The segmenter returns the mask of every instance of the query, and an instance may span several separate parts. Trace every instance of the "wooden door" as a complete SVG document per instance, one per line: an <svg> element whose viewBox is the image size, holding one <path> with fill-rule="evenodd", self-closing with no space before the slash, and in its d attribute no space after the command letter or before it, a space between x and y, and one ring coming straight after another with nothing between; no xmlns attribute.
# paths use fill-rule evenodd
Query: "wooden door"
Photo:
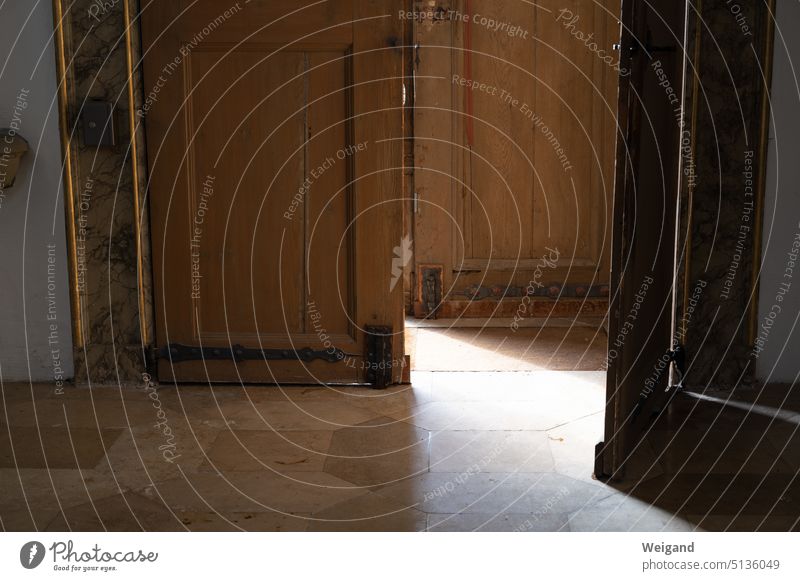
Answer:
<svg viewBox="0 0 800 581"><path fill-rule="evenodd" d="M614 204L614 231L612 255L612 298L610 312L605 441L598 447L597 473L621 479L655 418L662 413L674 392L671 352L682 336L675 326L673 295L675 286L676 240L675 228L681 175L688 179L690 172L691 152L682 157L681 140L688 127L683 116L685 23L685 5L673 0L623 0L622 51L632 75L620 78L619 105L620 133Z"/></svg>
<svg viewBox="0 0 800 581"><path fill-rule="evenodd" d="M543 308L526 309L526 316L563 315L581 312L603 316L607 308L611 205L614 166L618 56L612 48L619 38L619 0L547 0L531 2L520 0L456 1L447 6L418 1L415 121L415 171L414 254L417 278L416 315L431 315L430 301L425 297L427 275L441 273L439 316L513 316L526 296Z"/></svg>
<svg viewBox="0 0 800 581"><path fill-rule="evenodd" d="M211 0L157 0L142 3L145 97L139 116L146 120L160 378L181 381L354 383L399 380L402 372L402 288L392 288L392 259L402 237L401 181L402 177L402 27L395 0L237 2L229 4ZM381 370L369 369L366 335L376 335L381 349ZM384 327L379 333L367 326Z"/></svg>

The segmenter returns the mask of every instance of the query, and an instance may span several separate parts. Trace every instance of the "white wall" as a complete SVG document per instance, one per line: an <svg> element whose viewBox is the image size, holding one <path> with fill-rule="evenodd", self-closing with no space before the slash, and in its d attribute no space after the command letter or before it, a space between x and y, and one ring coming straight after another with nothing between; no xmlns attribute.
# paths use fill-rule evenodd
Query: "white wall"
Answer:
<svg viewBox="0 0 800 581"><path fill-rule="evenodd" d="M15 184L0 194L0 375L4 382L19 380L54 381L59 362L64 378L73 376L72 347L64 209L61 181L61 156L56 95L56 72L52 39L53 24L51 0L13 0L0 3L0 127L10 127L17 109L19 133L28 140L31 150L23 160ZM48 281L48 261L51 256L54 263ZM22 108L19 95L28 106ZM51 253L47 245L55 245Z"/></svg>
<svg viewBox="0 0 800 581"><path fill-rule="evenodd" d="M800 370L800 255L792 272L789 254L796 236L800 235L800 89L800 0L778 0L772 97L773 122L771 127L764 217L762 271L759 298L759 337L766 338L757 362L757 375L763 382L793 382ZM782 281L791 285L781 301L777 299Z"/></svg>

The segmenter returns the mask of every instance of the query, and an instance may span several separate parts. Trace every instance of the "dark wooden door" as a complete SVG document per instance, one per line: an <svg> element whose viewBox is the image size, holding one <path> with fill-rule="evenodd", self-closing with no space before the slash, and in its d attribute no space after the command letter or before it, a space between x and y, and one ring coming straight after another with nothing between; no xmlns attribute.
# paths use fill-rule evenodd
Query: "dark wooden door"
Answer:
<svg viewBox="0 0 800 581"><path fill-rule="evenodd" d="M676 241L675 230L680 172L684 62L684 3L671 0L623 0L621 52L632 74L620 77L619 106L619 126L614 204L614 227L612 252L606 428L604 441L598 451L598 471L621 478L628 459L636 454L638 445L656 416L661 413L674 390L670 388L671 365L668 353L673 347L673 301Z"/></svg>

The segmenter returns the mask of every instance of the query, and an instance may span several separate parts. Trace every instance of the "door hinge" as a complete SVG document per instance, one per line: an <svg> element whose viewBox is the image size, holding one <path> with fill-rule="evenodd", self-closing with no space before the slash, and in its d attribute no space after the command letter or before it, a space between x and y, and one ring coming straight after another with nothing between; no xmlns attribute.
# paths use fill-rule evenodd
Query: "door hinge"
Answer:
<svg viewBox="0 0 800 581"><path fill-rule="evenodd" d="M375 326L365 325L365 361L366 381L375 388L386 388L392 383L393 367L393 353L392 348L393 330L392 326Z"/></svg>
<svg viewBox="0 0 800 581"><path fill-rule="evenodd" d="M309 347L298 349L268 349L246 348L240 345L236 345L225 347L208 347L190 346L174 343L157 350L156 354L157 358L168 359L174 363L187 361L210 360L226 360L238 362L250 360L290 360L308 362L319 360L335 363L343 360L349 355L338 349L315 350Z"/></svg>
<svg viewBox="0 0 800 581"><path fill-rule="evenodd" d="M442 301L442 283L443 267L439 265L419 265L418 270L418 284L419 302L421 303L424 316L428 318L435 319L440 305Z"/></svg>

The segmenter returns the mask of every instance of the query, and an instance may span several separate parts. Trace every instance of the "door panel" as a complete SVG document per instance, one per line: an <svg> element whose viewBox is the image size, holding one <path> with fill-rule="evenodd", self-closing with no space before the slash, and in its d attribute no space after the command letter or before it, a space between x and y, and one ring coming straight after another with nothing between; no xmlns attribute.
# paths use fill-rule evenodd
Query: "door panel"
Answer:
<svg viewBox="0 0 800 581"><path fill-rule="evenodd" d="M535 84L529 76L536 70L536 53L524 39L515 39L492 31L488 27L470 22L471 43L464 43L464 50L473 50L469 70L464 66L464 77L500 89L500 91L471 91L472 113L467 106L464 113L475 117L465 119L465 123L472 125L472 139L467 133L465 169L466 181L473 191L465 197L465 211L463 229L466 235L464 251L465 267L471 268L482 259L512 259L533 257L531 226L525 218L533 215L534 153L534 134L519 107L509 106L501 91L505 90L523 103L534 104ZM533 30L536 10L522 2L505 2L491 1L486 7L475 5L475 10L488 15L500 22L513 22ZM455 98L463 100L466 89L458 87Z"/></svg>
<svg viewBox="0 0 800 581"><path fill-rule="evenodd" d="M612 298L609 321L609 357L605 441L599 448L597 472L621 479L654 418L664 411L671 395L669 352L673 347L673 294L675 281L676 225L680 168L681 106L683 102L685 27L683 2L666 1L624 0L622 47L633 74L620 78L619 106L620 134L614 204L614 235L612 255Z"/></svg>
<svg viewBox="0 0 800 581"><path fill-rule="evenodd" d="M554 296L579 298L578 307L596 307L594 314L604 314L610 250L610 216L614 161L617 72L599 56L617 56L611 49L619 34L619 0L598 3L593 0L526 2L491 1L476 3L463 0L451 6L462 17L421 18L415 29L420 54L416 61L417 89L415 107L415 184L419 200L415 216L415 257L417 266L442 265L444 303L438 314L507 315L517 309L498 304L476 307L479 301L517 302L533 277L555 290ZM503 33L481 24L483 17L518 28L515 34ZM575 34L591 35L603 55L592 50ZM541 273L542 258L552 257L556 249L561 259ZM417 297L417 315L426 315L421 298ZM469 12L481 15L475 23ZM587 305L586 297L600 299Z"/></svg>
<svg viewBox="0 0 800 581"><path fill-rule="evenodd" d="M295 220L289 221L283 229L263 228L261 217L281 215L289 206L305 171L303 153L305 114L302 105L305 100L304 75L306 52L279 54L269 61L263 59L270 51L235 51L224 59L225 66L217 66L224 54L232 49L231 44L211 51L195 50L191 56L187 86L188 100L185 133L192 136L188 147L191 187L190 217L196 226L195 246L199 254L199 271L202 275L193 297L196 312L194 344L199 339L205 344L223 341L230 331L234 344L260 333L272 335L303 332L304 301L301 271L294 267L303 259L304 233ZM281 297L280 301L225 300L227 295L260 287L268 296ZM271 250L282 249L280 262L268 260ZM253 127L263 131L261 144L252 138ZM276 144L285 147L286 154L278 156ZM247 196L250 191L260 191L260 196ZM216 182L224 182L228 187L218 187Z"/></svg>
<svg viewBox="0 0 800 581"><path fill-rule="evenodd" d="M145 48L145 106L151 179L149 191L153 217L158 344L216 348L228 356L233 345L252 350L282 350L289 353L285 361L260 358L232 361L205 355L201 360L180 361L175 351L161 350L159 377L181 381L311 382L360 383L366 381L365 325L384 325L394 329L391 379L399 382L402 371L402 289L390 293L393 249L401 238L402 56L395 47L401 28L394 2L330 2L304 9L302 2L252 3L227 12L214 1L153 2L143 11L143 41ZM295 354L304 348L337 356L334 362L322 357L300 362Z"/></svg>

